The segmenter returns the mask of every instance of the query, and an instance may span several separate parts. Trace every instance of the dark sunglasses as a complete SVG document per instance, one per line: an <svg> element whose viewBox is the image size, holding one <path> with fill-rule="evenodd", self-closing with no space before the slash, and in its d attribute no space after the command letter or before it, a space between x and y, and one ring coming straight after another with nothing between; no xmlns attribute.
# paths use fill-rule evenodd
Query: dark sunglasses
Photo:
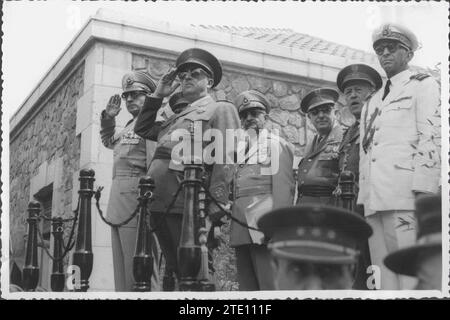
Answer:
<svg viewBox="0 0 450 320"><path fill-rule="evenodd" d="M333 108L326 106L328 107L319 107L315 108L310 111L309 110L309 114L314 115L312 116L316 116L321 112L323 112L325 114L330 114L332 109Z"/></svg>
<svg viewBox="0 0 450 320"><path fill-rule="evenodd" d="M253 117L257 117L261 114L265 114L265 112L263 110L259 109L248 109L250 110L245 110L239 113L239 115L241 119L246 119L250 114Z"/></svg>
<svg viewBox="0 0 450 320"><path fill-rule="evenodd" d="M385 49L388 49L389 53L395 53L398 49L402 48L408 51L410 50L405 46L399 43L385 43L375 47L374 49L377 55L380 56L384 54Z"/></svg>
<svg viewBox="0 0 450 320"><path fill-rule="evenodd" d="M122 99L127 100L130 95L132 99L136 99L139 95L144 94L145 94L145 91L129 91L131 92L126 92L121 94Z"/></svg>
<svg viewBox="0 0 450 320"><path fill-rule="evenodd" d="M198 69L184 71L177 74L178 79L181 81L183 81L188 75L192 78L197 80L204 76L208 77L209 76L207 72L200 68L196 68Z"/></svg>

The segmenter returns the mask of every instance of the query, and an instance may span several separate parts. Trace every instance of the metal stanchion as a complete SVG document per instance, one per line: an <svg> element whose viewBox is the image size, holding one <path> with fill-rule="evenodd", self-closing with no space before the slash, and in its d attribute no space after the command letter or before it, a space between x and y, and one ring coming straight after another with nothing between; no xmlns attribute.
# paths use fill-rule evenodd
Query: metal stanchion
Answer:
<svg viewBox="0 0 450 320"><path fill-rule="evenodd" d="M38 251L37 249L38 243L38 236L37 225L39 217L40 209L40 203L36 201L31 201L28 206L28 238L27 243L25 265L23 271L23 286L25 291L34 291L36 288L39 281Z"/></svg>
<svg viewBox="0 0 450 320"><path fill-rule="evenodd" d="M80 286L74 291L86 292L89 287L89 278L92 271L93 263L92 243L91 224L91 199L94 193L93 186L95 172L91 169L81 169L79 178L80 184L80 188L79 192L80 196L80 203L78 228L75 251L73 254L73 264L79 266L81 274Z"/></svg>

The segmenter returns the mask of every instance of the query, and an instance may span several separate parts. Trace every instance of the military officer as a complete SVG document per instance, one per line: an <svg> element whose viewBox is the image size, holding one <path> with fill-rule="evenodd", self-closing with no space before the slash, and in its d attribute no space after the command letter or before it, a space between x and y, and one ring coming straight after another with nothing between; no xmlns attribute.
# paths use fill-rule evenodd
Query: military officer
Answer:
<svg viewBox="0 0 450 320"><path fill-rule="evenodd" d="M172 158L172 150L179 143L178 139L172 142L172 135L183 130L190 132L191 128L200 126L202 135L208 129L216 129L222 136L226 138L226 129L239 129L239 117L233 104L225 101L216 102L207 92L220 82L222 75L222 66L215 56L205 50L197 48L193 48L183 51L176 60L176 68L172 68L161 78L154 93L148 97L137 120L135 131L140 137L157 141L157 147L148 173L155 181L156 187L153 201L149 207L155 219L165 219L170 233L170 243L161 246L166 256L172 256L175 261L180 238L184 199L184 195L180 194L171 209L170 214L164 214L167 210L170 203L183 178L183 165ZM233 176L233 166L225 160L226 151L224 147L224 158L222 163L215 162L207 166L209 191L221 205L228 205L229 186ZM157 111L161 106L163 98L173 93L181 85L181 93L189 104L180 112L174 115L164 122L158 133L151 129L155 121ZM211 202L208 212L212 221L220 218L222 213L216 205ZM202 141L202 137L194 136L195 141Z"/></svg>
<svg viewBox="0 0 450 320"><path fill-rule="evenodd" d="M349 171L353 173L355 180L355 195L357 196L358 192L359 170L359 149L360 141L359 137L360 131L359 129L362 106L370 95L379 90L382 84L382 79L378 72L370 66L363 64L352 64L344 68L338 73L337 80L337 86L343 95L348 108L355 118L355 123L345 131L342 141L339 147L339 166L340 172ZM357 270L357 278L355 282L355 289L367 289L366 283L367 275L366 271L367 267L371 265L368 246L366 242L361 249L360 259ZM353 206L359 214L364 216L363 209L363 205Z"/></svg>
<svg viewBox="0 0 450 320"><path fill-rule="evenodd" d="M113 178L107 210L107 216L109 221L114 224L119 224L127 219L135 210L138 203L138 181L140 177L145 175L155 148L154 143L149 141L147 142L134 133L136 118L145 101L145 95L154 91L156 86L148 73L137 71L124 75L122 82L123 93L121 98L125 100L127 110L133 117L121 131L117 131L115 118L120 111L121 97L117 94L111 97L106 107L102 112L100 121L101 125L100 135L104 146L114 150ZM137 218L122 227L113 226L111 229L115 286L115 291L131 291L134 283L132 268L132 264L136 241L137 225ZM152 290L158 290L157 267L158 253L157 242L154 241L153 253L155 264L154 268L155 272L152 282Z"/></svg>
<svg viewBox="0 0 450 320"><path fill-rule="evenodd" d="M413 245L390 253L384 260L385 265L393 272L400 274L416 277L418 282L414 289L419 290L442 290L442 226L441 228L442 219L441 196L437 194L435 195L422 195L417 198L415 215L417 222L417 242Z"/></svg>
<svg viewBox="0 0 450 320"><path fill-rule="evenodd" d="M249 137L254 133L256 138L260 137L259 144L250 145L245 155L245 160L237 167L234 179L234 202L232 208L232 213L235 218L246 223L256 229L256 221L263 213L282 206L292 205L295 188L295 183L292 169L293 163L293 147L280 137L268 133L267 137L268 141L263 141L261 132L264 128L270 108L270 103L262 93L253 90L243 92L237 96L235 104L238 109L242 127L248 133L253 130ZM240 291L274 290L273 281L271 277L270 255L263 240L264 235L260 232L248 229L232 221L231 226L230 245L236 249L237 278ZM252 155L267 153L267 159L251 161ZM271 167L273 161L278 161L272 172ZM264 147L268 147L267 152ZM257 138L253 141L258 142Z"/></svg>
<svg viewBox="0 0 450 320"><path fill-rule="evenodd" d="M359 244L367 240L372 231L369 225L357 214L341 208L314 203L277 209L265 214L259 219L257 224L269 240L268 247L273 258L273 268L276 290L328 290L351 289L354 281L354 269L359 255L358 248Z"/></svg>
<svg viewBox="0 0 450 320"><path fill-rule="evenodd" d="M361 140L359 190L358 203L364 205L364 212L375 233L369 240L370 253L372 262L381 268L381 289L410 289L414 283L413 279L398 276L386 268L383 263L384 257L391 251L414 244L416 223L413 216L415 196L422 193L434 193L438 191L440 175L440 96L438 83L428 75L415 73L409 69L408 65L418 47L418 40L411 31L400 25L386 24L373 32L373 47L387 76L387 80L379 91L375 93L363 107L360 134Z"/></svg>
<svg viewBox="0 0 450 320"><path fill-rule="evenodd" d="M338 161L338 148L342 138L342 129L335 119L334 107L335 103L338 99L339 94L336 90L329 88L321 88L310 91L301 101L301 111L308 116L317 131L312 140L306 148L305 156L301 159L298 169L298 193L297 204L303 204L309 202L316 202L324 204L336 204L336 198L332 195L337 185L339 172Z"/></svg>
<svg viewBox="0 0 450 320"><path fill-rule="evenodd" d="M356 183L358 183L359 177L359 129L362 107L365 102L375 91L379 90L382 84L382 79L379 73L373 68L364 64L352 64L344 68L338 73L337 80L337 85L344 97L346 105L355 118L355 123L345 131L342 141L339 147L339 167L341 172L345 170L351 171L355 176Z"/></svg>

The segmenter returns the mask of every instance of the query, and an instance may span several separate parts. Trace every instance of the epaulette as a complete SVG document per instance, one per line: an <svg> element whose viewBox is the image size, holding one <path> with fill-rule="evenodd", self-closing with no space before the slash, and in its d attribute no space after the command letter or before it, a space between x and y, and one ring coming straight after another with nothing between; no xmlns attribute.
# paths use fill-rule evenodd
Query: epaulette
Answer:
<svg viewBox="0 0 450 320"><path fill-rule="evenodd" d="M421 81L429 77L430 77L430 75L425 73L419 73L412 75L410 78L410 80L416 80Z"/></svg>

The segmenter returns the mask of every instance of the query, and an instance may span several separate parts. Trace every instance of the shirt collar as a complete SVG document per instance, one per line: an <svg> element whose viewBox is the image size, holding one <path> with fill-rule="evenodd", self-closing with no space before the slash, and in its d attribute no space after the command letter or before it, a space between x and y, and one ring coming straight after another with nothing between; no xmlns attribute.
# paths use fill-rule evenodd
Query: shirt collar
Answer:
<svg viewBox="0 0 450 320"><path fill-rule="evenodd" d="M405 70L397 74L390 78L391 84L392 85L394 86L402 83L408 80L412 74L412 72L408 69Z"/></svg>

